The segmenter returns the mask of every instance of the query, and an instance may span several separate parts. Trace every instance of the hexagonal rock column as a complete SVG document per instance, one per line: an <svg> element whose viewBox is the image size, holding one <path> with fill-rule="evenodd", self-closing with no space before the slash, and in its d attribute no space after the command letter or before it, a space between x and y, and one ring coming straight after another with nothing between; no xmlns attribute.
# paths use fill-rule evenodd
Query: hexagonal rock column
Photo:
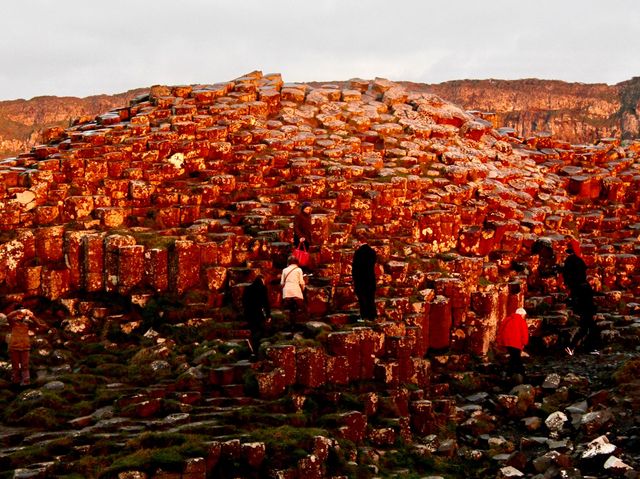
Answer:
<svg viewBox="0 0 640 479"><path fill-rule="evenodd" d="M51 269L43 268L41 276L40 294L46 298L53 300L60 298L69 291L69 270L65 269Z"/></svg>
<svg viewBox="0 0 640 479"><path fill-rule="evenodd" d="M168 289L169 281L168 271L169 267L169 255L167 249L157 248L153 248L144 251L144 264L143 268L144 276L144 283L156 291L165 291Z"/></svg>
<svg viewBox="0 0 640 479"><path fill-rule="evenodd" d="M67 222L86 217L90 215L94 208L94 201L92 196L70 196L65 199L63 209L61 213L61 217L62 221Z"/></svg>
<svg viewBox="0 0 640 479"><path fill-rule="evenodd" d="M286 374L281 368L276 368L269 372L257 372L256 377L260 397L266 399L274 399L283 395L287 391Z"/></svg>
<svg viewBox="0 0 640 479"><path fill-rule="evenodd" d="M358 335L348 331L330 333L327 338L329 353L338 357L343 358L342 364L335 365L343 371L348 381L359 379L361 371L361 364L360 343Z"/></svg>
<svg viewBox="0 0 640 479"><path fill-rule="evenodd" d="M428 359L418 358L412 358L414 376L410 380L411 383L414 384L423 389L427 389L431 383L431 363Z"/></svg>
<svg viewBox="0 0 640 479"><path fill-rule="evenodd" d="M119 268L120 264L119 257L119 250L121 247L135 245L136 241L134 236L114 234L106 237L104 241L105 254L104 257L105 283L104 287L107 292L114 292L118 289L119 273Z"/></svg>
<svg viewBox="0 0 640 479"><path fill-rule="evenodd" d="M351 379L349 376L349 371L346 366L348 361L346 356L326 356L326 381L330 384L340 384L344 385L349 383Z"/></svg>
<svg viewBox="0 0 640 479"><path fill-rule="evenodd" d="M411 426L414 433L420 436L425 436L434 432L435 430L435 416L432 402L428 400L413 401L410 406L411 416Z"/></svg>
<svg viewBox="0 0 640 479"><path fill-rule="evenodd" d="M450 334L452 323L451 307L449 298L442 296L437 296L430 302L429 319L429 348L438 349L448 348L450 344Z"/></svg>
<svg viewBox="0 0 640 479"><path fill-rule="evenodd" d="M406 383L411 382L410 379L414 375L413 364L411 357L414 347L414 338L407 336L400 337L396 336L387 336L385 344L387 356L395 359L398 365L398 378L401 383Z"/></svg>
<svg viewBox="0 0 640 479"><path fill-rule="evenodd" d="M508 285L492 285L490 289L486 291L480 291L472 293L472 310L477 313L478 319L476 326L472 332L469 339L469 343L472 348L472 352L476 354L485 354L488 350L490 345L495 338L497 327L502 318L506 317L507 311L507 304L509 300Z"/></svg>
<svg viewBox="0 0 640 479"><path fill-rule="evenodd" d="M275 346L267 348L265 352L266 357L275 368L279 368L283 371L284 377L284 382L287 386L295 383L297 374L296 359L296 348L292 345L285 345L281 346Z"/></svg>
<svg viewBox="0 0 640 479"><path fill-rule="evenodd" d="M320 347L307 347L296 350L296 382L304 386L313 387L319 387L326 383L326 355L324 349Z"/></svg>
<svg viewBox="0 0 640 479"><path fill-rule="evenodd" d="M36 255L43 263L59 261L63 259L63 247L64 241L63 237L64 233L64 226L51 226L53 227L40 228L35 231L35 237Z"/></svg>
<svg viewBox="0 0 640 479"><path fill-rule="evenodd" d="M130 245L124 246L118 249L118 292L123 295L127 294L135 287L140 284L144 277L144 245Z"/></svg>
<svg viewBox="0 0 640 479"><path fill-rule="evenodd" d="M396 387L399 383L399 366L397 362L377 362L374 367L374 375L376 380L381 382L390 387Z"/></svg>
<svg viewBox="0 0 640 479"><path fill-rule="evenodd" d="M359 335L360 371L358 377L362 379L373 379L375 375L375 368L377 356L383 351L384 343L384 336L381 332L375 331L367 327L357 327L352 330Z"/></svg>
<svg viewBox="0 0 640 479"><path fill-rule="evenodd" d="M367 416L360 412L356 411L352 411L340 415L339 422L343 425L339 427L339 432L340 436L355 443L359 443L364 440L368 421L367 420Z"/></svg>
<svg viewBox="0 0 640 479"><path fill-rule="evenodd" d="M171 289L181 294L192 287L198 285L200 281L200 250L197 244L191 241L179 240L174 243L174 250L171 252L169 266L169 282Z"/></svg>
<svg viewBox="0 0 640 479"><path fill-rule="evenodd" d="M305 289L305 293L307 305L307 310L310 315L322 316L328 312L331 301L332 293L330 286L318 287L310 285Z"/></svg>
<svg viewBox="0 0 640 479"><path fill-rule="evenodd" d="M104 233L95 233L84 236L82 242L81 254L82 260L81 277L82 275L81 283L85 290L89 292L94 292L102 290L104 286Z"/></svg>
<svg viewBox="0 0 640 479"><path fill-rule="evenodd" d="M456 278L440 278L435 281L435 290L436 294L449 298L452 311L452 322L454 326L459 326L464 322L465 312L469 309L470 297L467 284L460 279Z"/></svg>
<svg viewBox="0 0 640 479"><path fill-rule="evenodd" d="M82 246L84 237L87 235L87 231L66 231L64 235L64 244L63 249L65 262L69 270L70 289L77 289L81 287L82 283Z"/></svg>
<svg viewBox="0 0 640 479"><path fill-rule="evenodd" d="M23 266L18 272L18 281L20 285L25 291L28 294L38 294L41 284L42 266Z"/></svg>

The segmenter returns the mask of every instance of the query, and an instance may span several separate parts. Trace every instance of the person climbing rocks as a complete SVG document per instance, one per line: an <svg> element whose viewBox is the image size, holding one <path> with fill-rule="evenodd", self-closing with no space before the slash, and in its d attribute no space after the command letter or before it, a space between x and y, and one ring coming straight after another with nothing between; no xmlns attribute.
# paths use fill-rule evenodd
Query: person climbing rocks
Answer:
<svg viewBox="0 0 640 479"><path fill-rule="evenodd" d="M509 356L507 367L507 372L519 383L523 382L526 377L526 373L524 365L522 361L522 351L529 341L529 333L527 324L525 318L527 314L526 310L520 307L512 314L503 319L499 327L497 337L497 342L498 346L506 349Z"/></svg>
<svg viewBox="0 0 640 479"><path fill-rule="evenodd" d="M577 254L576 249L573 244L570 243L566 250L567 255L560 270L564 283L570 291L570 296L575 296L575 293L578 287L587 281L587 266L583 259Z"/></svg>
<svg viewBox="0 0 640 479"><path fill-rule="evenodd" d="M268 289L264 283L264 279L262 275L258 275L243 291L242 301L245 321L247 321L251 334L251 340L250 344L253 353L256 354L258 350L260 341L265 334L271 322L271 310L268 295Z"/></svg>
<svg viewBox="0 0 640 479"><path fill-rule="evenodd" d="M312 227L311 214L312 208L310 202L303 202L298 213L294 217L293 225L294 229L294 247L293 254L298 260L300 265L304 272L309 273L312 259L310 251L311 243Z"/></svg>
<svg viewBox="0 0 640 479"><path fill-rule="evenodd" d="M357 239L355 242L356 249L353 256L352 263L352 271L353 287L359 303L360 314L361 320L374 320L377 316L377 312L375 304L376 278L375 274L376 252L364 239Z"/></svg>
<svg viewBox="0 0 640 479"><path fill-rule="evenodd" d="M30 385L30 354L31 344L30 333L33 326L46 330L48 328L46 324L37 318L32 311L23 307L22 305L18 305L12 312L7 315L7 320L11 329L10 336L8 339L8 349L12 370L12 374L11 378L13 383L25 386Z"/></svg>
<svg viewBox="0 0 640 479"><path fill-rule="evenodd" d="M596 309L594 301L594 292L587 278L587 266L581 255L580 243L570 234L565 237L567 244L567 256L560 270L565 285L569 291L567 304L579 318L579 329L565 350L569 355L573 355L577 347L590 352L597 350L600 346L600 336L595 319Z"/></svg>
<svg viewBox="0 0 640 479"><path fill-rule="evenodd" d="M282 271L281 280L283 305L289 312L289 322L292 327L301 320L306 318L307 312L304 297L305 282L303 272L299 265L298 259L291 255L288 260L288 266Z"/></svg>
<svg viewBox="0 0 640 479"><path fill-rule="evenodd" d="M298 248L301 243L304 243L308 250L311 244L312 228L311 213L313 208L309 202L303 202L300 207L300 211L294 216L293 226L294 230L294 247Z"/></svg>
<svg viewBox="0 0 640 479"><path fill-rule="evenodd" d="M573 337L565 350L569 355L573 355L577 349L596 354L601 346L601 339L599 330L595 319L595 315L597 311L594 300L594 292L587 280L573 288L570 306L579 318L579 328L577 332Z"/></svg>

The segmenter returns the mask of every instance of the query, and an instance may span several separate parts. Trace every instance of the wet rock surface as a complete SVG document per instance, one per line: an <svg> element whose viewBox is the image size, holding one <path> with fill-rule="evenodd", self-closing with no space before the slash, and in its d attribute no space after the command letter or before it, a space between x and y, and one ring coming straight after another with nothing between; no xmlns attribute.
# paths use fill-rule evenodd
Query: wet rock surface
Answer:
<svg viewBox="0 0 640 479"><path fill-rule="evenodd" d="M52 134L48 143L0 164L0 283L5 303L22 302L46 322L50 330L36 332L32 350L33 385L25 390L10 386L9 363L2 362L0 473L5 477L144 477L148 478L253 477L636 477L639 464L638 435L639 232L639 143L604 139L593 145L570 145L546 135L522 140L431 94L414 93L384 79L350 81L348 87L287 84L276 74L253 73L214 85L156 86L124 108L111 111ZM599 355L580 350L568 357L563 348L577 330L577 317L567 306L567 292L554 267L562 261L568 233L579 239L598 307ZM292 220L303 200L313 203L312 271L307 290L309 320L292 325L280 305L279 275L291 250ZM351 283L352 237L357 230L365 231L378 256L377 321L361 321ZM494 339L500 320L517 306L525 306L531 336L526 377L508 377ZM259 273L264 276L274 313L259 345L250 349L251 327L240 314L242 291Z"/></svg>

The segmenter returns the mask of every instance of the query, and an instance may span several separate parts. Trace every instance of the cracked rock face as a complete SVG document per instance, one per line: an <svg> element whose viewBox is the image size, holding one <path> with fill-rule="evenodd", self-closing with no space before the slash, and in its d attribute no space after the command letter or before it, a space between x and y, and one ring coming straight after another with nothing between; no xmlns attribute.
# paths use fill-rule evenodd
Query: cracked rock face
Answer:
<svg viewBox="0 0 640 479"><path fill-rule="evenodd" d="M548 131L554 136L573 143L592 143L600 137L621 136L626 139L639 137L638 106L638 77L615 85L571 83L531 79L511 81L491 80L471 81L461 80L432 85L416 85L416 87L433 93L470 109L483 111L483 117L498 126L515 128L522 136L529 136L541 131Z"/></svg>
<svg viewBox="0 0 640 479"><path fill-rule="evenodd" d="M60 461L43 467L51 474L80 473L82 458L100 455L92 434L122 434L103 447L111 453L95 470L121 464L130 448L146 449L145 432L158 431L207 438L171 465L186 477L231 477L236 466L249 476L263 473L278 477L320 477L350 474L401 474L408 463L415 467L436 456L451 462L468 461L497 477L558 473L569 477L602 465L619 472L638 463L621 444L636 432L627 420L638 403L632 380L613 373L637 353L639 315L640 143L605 139L591 145L571 145L546 134L524 139L430 93L415 92L387 80L350 80L346 86L286 84L279 75L254 72L234 80L210 85L156 86L127 105L50 133L47 143L0 163L0 283L6 310L15 302L26 302L51 328L34 336L37 389L19 394L7 389L7 424L66 434ZM556 269L564 259L569 234L577 238L598 309L596 319L604 356L562 356L565 342L576 334L578 317L567 305L567 291ZM293 219L303 202L311 202L312 276L306 277L307 322L292 325L281 304L280 274L291 251ZM494 338L504 316L524 305L531 337L527 383L513 387ZM359 318L351 271L355 237L364 236L376 252L376 321ZM260 273L272 308L272 322L258 333L242 314L243 291ZM52 395L76 400L58 415ZM43 439L19 434L8 441L23 446ZM603 433L624 425L611 450ZM145 463L149 477L168 477ZM135 478L135 469L117 472Z"/></svg>

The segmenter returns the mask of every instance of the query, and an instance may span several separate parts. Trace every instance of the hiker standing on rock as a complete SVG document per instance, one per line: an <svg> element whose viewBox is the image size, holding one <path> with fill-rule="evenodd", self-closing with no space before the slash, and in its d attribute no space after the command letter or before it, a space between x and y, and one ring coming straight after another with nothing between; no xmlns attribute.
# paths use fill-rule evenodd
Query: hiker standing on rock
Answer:
<svg viewBox="0 0 640 479"><path fill-rule="evenodd" d="M31 343L30 334L31 326L37 326L44 329L49 327L36 317L30 310L19 305L11 313L7 315L7 320L11 328L10 336L8 339L8 350L10 358L12 370L12 383L25 386L30 384L30 355Z"/></svg>
<svg viewBox="0 0 640 479"><path fill-rule="evenodd" d="M594 293L590 284L585 281L573 289L571 300L571 307L575 313L579 316L579 329L570 342L569 346L564 349L569 355L573 355L577 347L589 352L597 352L600 346L600 334L595 320L596 308L594 301Z"/></svg>
<svg viewBox="0 0 640 479"><path fill-rule="evenodd" d="M300 210L294 217L293 225L294 231L294 248L293 255L299 260L299 266L308 271L311 261L310 249L311 243L312 227L311 214L312 208L310 202L303 202L301 205Z"/></svg>
<svg viewBox="0 0 640 479"><path fill-rule="evenodd" d="M282 271L281 280L283 303L284 307L289 310L289 320L292 327L302 318L306 317L306 307L303 292L305 288L305 284L303 272L299 265L299 260L292 255L288 261L288 266Z"/></svg>
<svg viewBox="0 0 640 479"><path fill-rule="evenodd" d="M256 353L260 340L264 335L271 321L271 310L268 297L268 291L262 276L258 275L251 284L244 289L242 300L245 320L247 321L251 332L251 341L252 351Z"/></svg>
<svg viewBox="0 0 640 479"><path fill-rule="evenodd" d="M300 211L294 216L293 226L294 230L294 247L298 247L302 242L308 249L311 244L312 224L311 217L312 207L309 202L303 202L300 207Z"/></svg>
<svg viewBox="0 0 640 479"><path fill-rule="evenodd" d="M595 351L599 346L600 340L599 333L595 319L596 310L593 290L587 279L587 267L580 255L581 251L579 242L573 237L568 234L567 239L566 259L560 270L564 282L569 291L568 304L579 318L579 329L565 350L571 356L577 347L581 347L588 351Z"/></svg>
<svg viewBox="0 0 640 479"><path fill-rule="evenodd" d="M375 273L376 253L374 249L363 240L356 240L356 249L353 256L352 265L352 275L354 291L358 299L360 312L360 316L362 320L374 320L377 316L375 302L376 280Z"/></svg>
<svg viewBox="0 0 640 479"><path fill-rule="evenodd" d="M575 297L578 287L587 281L587 268L584 261L575 250L575 247L571 242L566 250L567 256L560 270L564 283L570 291L571 298Z"/></svg>
<svg viewBox="0 0 640 479"><path fill-rule="evenodd" d="M497 342L498 346L506 348L509 355L509 361L507 367L508 372L514 376L521 375L519 382L523 381L526 376L524 365L521 357L522 351L529 341L529 333L527 324L525 320L526 312L525 308L518 308L515 313L506 317L500 324L497 336Z"/></svg>

